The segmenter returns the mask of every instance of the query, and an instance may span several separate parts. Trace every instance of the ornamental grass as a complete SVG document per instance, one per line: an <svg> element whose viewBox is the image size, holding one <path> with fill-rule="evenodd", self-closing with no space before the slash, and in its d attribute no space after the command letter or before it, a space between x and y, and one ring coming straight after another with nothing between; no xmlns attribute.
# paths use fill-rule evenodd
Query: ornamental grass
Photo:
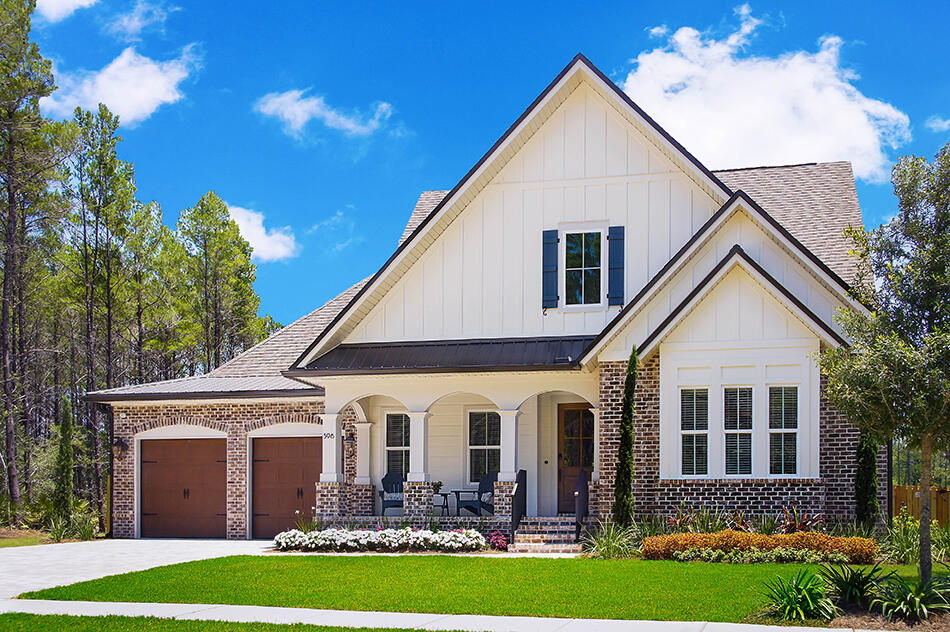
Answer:
<svg viewBox="0 0 950 632"><path fill-rule="evenodd" d="M817 532L803 532L768 535L727 530L711 533L678 533L647 537L642 542L642 554L644 559L659 560L675 559L674 553L695 549L729 552L734 550L745 551L769 551L776 548L804 550L829 553L839 553L847 557L848 562L866 564L874 562L878 552L877 544L874 539L857 537L839 537Z"/></svg>

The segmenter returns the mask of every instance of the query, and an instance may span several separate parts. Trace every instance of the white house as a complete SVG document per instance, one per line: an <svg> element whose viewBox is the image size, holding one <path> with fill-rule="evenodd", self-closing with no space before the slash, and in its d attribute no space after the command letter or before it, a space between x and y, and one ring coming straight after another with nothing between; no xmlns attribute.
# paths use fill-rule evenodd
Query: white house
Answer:
<svg viewBox="0 0 950 632"><path fill-rule="evenodd" d="M379 522L383 499L393 502L385 514L415 521L470 522L543 531L568 525L585 488L591 516L609 516L616 470L621 396L628 358L635 347L640 354L635 411L635 497L638 513L667 513L682 505L707 505L762 514L791 506L840 518L852 517L857 431L824 400L815 356L821 349L846 344L833 317L836 308L863 309L847 292L855 270L843 229L862 223L850 165L843 162L709 171L584 57L577 55L452 190L423 192L395 251L377 273L208 375L91 393L88 398L111 406L120 449L115 464L114 534L121 536L180 535L268 537L314 506L320 518L344 522ZM483 507L464 502L487 473L493 481ZM385 475L402 485L402 492L379 493Z"/></svg>

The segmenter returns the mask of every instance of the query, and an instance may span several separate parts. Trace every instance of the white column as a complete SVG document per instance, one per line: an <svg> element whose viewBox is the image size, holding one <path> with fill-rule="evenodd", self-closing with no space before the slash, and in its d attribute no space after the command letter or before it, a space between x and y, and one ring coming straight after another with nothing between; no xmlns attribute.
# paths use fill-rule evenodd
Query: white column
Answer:
<svg viewBox="0 0 950 632"><path fill-rule="evenodd" d="M600 425L600 408L591 408L590 411L592 413L594 421L594 455L593 470L591 476L591 481L598 481L600 476L601 458L600 454L601 448Z"/></svg>
<svg viewBox="0 0 950 632"><path fill-rule="evenodd" d="M410 424L410 438L409 470L407 477L407 482L428 482L429 478L427 463L427 418L428 412L409 412Z"/></svg>
<svg viewBox="0 0 950 632"><path fill-rule="evenodd" d="M341 430L339 421L340 413L328 413L323 415L322 470L320 477L320 482L343 482L344 478L341 468Z"/></svg>
<svg viewBox="0 0 950 632"><path fill-rule="evenodd" d="M498 481L515 481L518 469L517 457L518 447L518 424L517 420L520 410L498 411L501 423L501 445L500 470L498 476Z"/></svg>
<svg viewBox="0 0 950 632"><path fill-rule="evenodd" d="M358 422L354 424L356 429L356 471L354 480L354 484L359 485L368 485L371 483L370 474L370 452L371 448L370 443L372 422Z"/></svg>

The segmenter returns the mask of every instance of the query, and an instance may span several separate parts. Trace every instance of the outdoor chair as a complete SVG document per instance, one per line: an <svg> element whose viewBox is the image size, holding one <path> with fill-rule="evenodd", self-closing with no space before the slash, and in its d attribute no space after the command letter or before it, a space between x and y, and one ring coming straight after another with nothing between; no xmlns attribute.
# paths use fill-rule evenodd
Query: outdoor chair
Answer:
<svg viewBox="0 0 950 632"><path fill-rule="evenodd" d="M381 500L381 515L385 515L386 509L391 508L402 509L404 505L403 493L404 477L398 473L392 472L383 476L381 483L382 489L378 492Z"/></svg>
<svg viewBox="0 0 950 632"><path fill-rule="evenodd" d="M456 501L457 515L461 515L461 510L465 509L473 513L477 516L481 516L483 510L493 515L494 513L494 501L493 497L494 487L494 483L497 481L498 471L488 473L481 477L477 491L467 490L456 490ZM470 498L462 498L462 494L470 494L474 496Z"/></svg>

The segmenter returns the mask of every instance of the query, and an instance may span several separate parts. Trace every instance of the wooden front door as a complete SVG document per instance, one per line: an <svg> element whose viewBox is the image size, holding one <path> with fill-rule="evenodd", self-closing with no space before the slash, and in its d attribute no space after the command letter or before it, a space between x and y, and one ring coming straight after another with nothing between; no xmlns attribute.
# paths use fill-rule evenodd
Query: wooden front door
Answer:
<svg viewBox="0 0 950 632"><path fill-rule="evenodd" d="M574 494L581 469L586 469L589 473L593 470L594 452L594 418L587 404L559 404L558 409L558 513L575 513Z"/></svg>
<svg viewBox="0 0 950 632"><path fill-rule="evenodd" d="M226 439L172 439L168 440L142 440L141 445L141 536L146 537L171 537L222 538L226 536Z"/></svg>
<svg viewBox="0 0 950 632"><path fill-rule="evenodd" d="M252 534L254 538L271 538L279 532L293 528L299 513L312 518L315 496L315 485L322 469L322 437L294 437L289 438L261 438L253 440L252 453L253 462L252 473Z"/></svg>

